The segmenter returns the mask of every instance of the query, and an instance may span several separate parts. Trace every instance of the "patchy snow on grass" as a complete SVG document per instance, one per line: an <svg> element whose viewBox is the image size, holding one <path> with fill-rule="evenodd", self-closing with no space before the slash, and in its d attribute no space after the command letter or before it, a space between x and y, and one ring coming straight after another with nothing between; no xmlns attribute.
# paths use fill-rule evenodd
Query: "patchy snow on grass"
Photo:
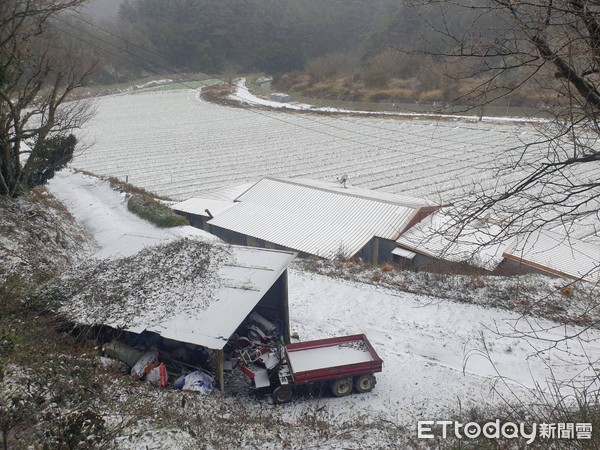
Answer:
<svg viewBox="0 0 600 450"><path fill-rule="evenodd" d="M137 90L149 88L154 87L162 86L170 84L174 82L172 79L162 79L160 80L153 80L143 84L139 85L135 85L133 88Z"/></svg>
<svg viewBox="0 0 600 450"><path fill-rule="evenodd" d="M87 254L93 247L85 237L85 232L79 224L74 223L62 204L58 203L44 188L38 188L31 193L28 198L0 199L0 280L4 281L8 276L18 274L26 279L34 274L47 273L57 270L62 270L80 259L83 254Z"/></svg>

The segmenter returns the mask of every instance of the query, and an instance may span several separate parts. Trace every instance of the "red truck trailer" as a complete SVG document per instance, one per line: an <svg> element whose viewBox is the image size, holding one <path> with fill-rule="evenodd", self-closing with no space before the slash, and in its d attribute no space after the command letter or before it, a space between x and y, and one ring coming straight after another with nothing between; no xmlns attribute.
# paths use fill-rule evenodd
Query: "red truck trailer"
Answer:
<svg viewBox="0 0 600 450"><path fill-rule="evenodd" d="M273 398L276 403L284 403L290 401L293 395L293 387L300 385L320 383L328 384L333 394L338 397L349 395L354 390L360 393L369 392L375 387L376 381L374 374L382 371L383 362L364 334L359 334L290 344L281 348L278 357L280 363L269 370L277 372L277 381L278 385L273 391ZM257 388L273 384L265 379L269 371L263 368L262 381L260 371L250 369L245 365L242 370L245 374L254 379Z"/></svg>

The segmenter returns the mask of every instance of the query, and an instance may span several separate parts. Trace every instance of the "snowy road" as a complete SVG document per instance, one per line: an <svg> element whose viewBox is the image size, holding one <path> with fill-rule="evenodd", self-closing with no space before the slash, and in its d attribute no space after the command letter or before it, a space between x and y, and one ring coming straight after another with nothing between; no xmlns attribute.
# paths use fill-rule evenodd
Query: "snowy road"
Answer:
<svg viewBox="0 0 600 450"><path fill-rule="evenodd" d="M98 251L94 256L100 258L129 256L150 245L162 244L172 240L191 235L211 241L217 238L203 231L190 226L170 229L161 229L139 218L127 210L127 201L124 195L110 188L108 183L97 178L79 173L74 173L67 171L61 171L50 181L48 189L66 205L70 212L88 231L94 238L99 247Z"/></svg>

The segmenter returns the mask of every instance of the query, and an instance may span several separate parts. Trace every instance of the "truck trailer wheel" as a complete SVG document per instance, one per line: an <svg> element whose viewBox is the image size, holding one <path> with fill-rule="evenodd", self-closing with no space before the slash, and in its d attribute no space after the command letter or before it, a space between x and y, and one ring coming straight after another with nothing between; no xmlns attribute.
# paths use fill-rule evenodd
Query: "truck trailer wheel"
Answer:
<svg viewBox="0 0 600 450"><path fill-rule="evenodd" d="M280 386L273 390L272 397L276 404L281 404L289 402L292 398L293 394L291 388L288 386Z"/></svg>
<svg viewBox="0 0 600 450"><path fill-rule="evenodd" d="M330 385L331 390L334 396L338 397L342 397L351 394L352 390L352 383L350 379L346 378L340 378L342 379L337 379L331 382Z"/></svg>
<svg viewBox="0 0 600 450"><path fill-rule="evenodd" d="M362 393L370 392L375 386L376 382L375 376L370 374L361 375L354 378L354 388L357 392Z"/></svg>

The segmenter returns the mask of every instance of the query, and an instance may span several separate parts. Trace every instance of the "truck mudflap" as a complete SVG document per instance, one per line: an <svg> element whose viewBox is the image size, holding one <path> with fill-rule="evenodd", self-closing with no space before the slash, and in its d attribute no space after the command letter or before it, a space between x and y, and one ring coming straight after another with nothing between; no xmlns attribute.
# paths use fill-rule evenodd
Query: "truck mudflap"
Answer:
<svg viewBox="0 0 600 450"><path fill-rule="evenodd" d="M253 387L257 389L268 387L271 385L269 374L267 369L254 364L246 364L248 365L241 364L239 367L240 371L253 381Z"/></svg>

